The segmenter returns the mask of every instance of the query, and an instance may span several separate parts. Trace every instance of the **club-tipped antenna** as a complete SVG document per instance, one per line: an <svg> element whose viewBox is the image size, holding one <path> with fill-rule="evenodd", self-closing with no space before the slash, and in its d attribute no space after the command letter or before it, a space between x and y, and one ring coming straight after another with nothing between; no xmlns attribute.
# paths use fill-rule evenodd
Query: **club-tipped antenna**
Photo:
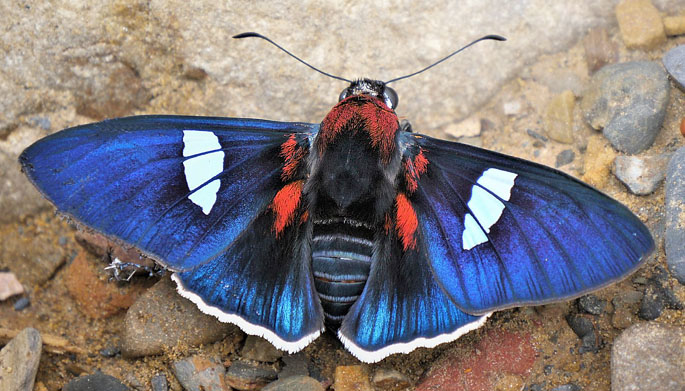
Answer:
<svg viewBox="0 0 685 391"><path fill-rule="evenodd" d="M422 69L413 73L392 79L384 83L388 84L399 80L408 78L414 76L423 72L447 60L458 53L464 50L481 41L485 40L489 40L506 41L506 38L498 35L487 35L482 37L475 40L461 48L453 52L445 57Z"/></svg>
<svg viewBox="0 0 685 391"><path fill-rule="evenodd" d="M352 81L339 76L333 75L317 68L311 65L293 54L269 38L258 33L252 32L246 32L233 36L233 38L238 39L252 37L260 38L267 41L298 61L317 72L332 78L350 83L352 83Z"/></svg>

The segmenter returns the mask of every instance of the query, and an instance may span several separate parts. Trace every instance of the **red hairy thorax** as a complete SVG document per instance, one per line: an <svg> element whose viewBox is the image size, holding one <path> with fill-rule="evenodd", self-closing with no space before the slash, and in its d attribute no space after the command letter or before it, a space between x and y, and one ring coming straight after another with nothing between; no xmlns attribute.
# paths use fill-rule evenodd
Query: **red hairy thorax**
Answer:
<svg viewBox="0 0 685 391"><path fill-rule="evenodd" d="M335 138L345 131L367 131L372 145L378 152L384 164L388 164L395 150L395 136L399 128L399 123L396 114L381 99L368 95L353 95L338 103L325 117L318 135L317 144L319 155L321 155Z"/></svg>
<svg viewBox="0 0 685 391"><path fill-rule="evenodd" d="M294 219L296 210L300 205L304 181L303 180L292 182L286 185L278 191L269 207L273 212L275 216L274 220L273 229L277 237L279 237L285 227L291 224ZM308 217L303 216L304 220Z"/></svg>

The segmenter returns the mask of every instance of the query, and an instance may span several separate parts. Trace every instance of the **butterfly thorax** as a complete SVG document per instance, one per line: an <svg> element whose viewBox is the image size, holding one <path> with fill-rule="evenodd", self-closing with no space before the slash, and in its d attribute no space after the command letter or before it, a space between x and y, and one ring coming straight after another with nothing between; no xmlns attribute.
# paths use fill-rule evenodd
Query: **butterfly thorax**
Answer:
<svg viewBox="0 0 685 391"><path fill-rule="evenodd" d="M339 323L362 292L371 268L375 242L375 234L384 223L384 217L393 204L395 180L399 165L399 154L397 144L398 122L395 113L378 98L366 95L354 95L339 102L325 118L315 144L316 149L312 164L312 173L305 190L308 194L313 225L312 238L312 267L315 279L315 285L320 297L327 323L334 326Z"/></svg>

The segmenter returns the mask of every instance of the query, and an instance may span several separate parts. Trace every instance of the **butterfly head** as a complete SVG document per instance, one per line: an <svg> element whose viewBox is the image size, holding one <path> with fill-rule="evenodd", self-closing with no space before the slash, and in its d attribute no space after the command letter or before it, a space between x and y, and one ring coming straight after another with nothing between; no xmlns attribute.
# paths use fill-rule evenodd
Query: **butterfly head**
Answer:
<svg viewBox="0 0 685 391"><path fill-rule="evenodd" d="M378 80L365 79L354 80L347 88L345 88L341 93L339 97L339 102L351 96L360 95L367 95L375 97L382 100L390 109L394 110L398 104L398 95L394 90L386 85L386 83Z"/></svg>

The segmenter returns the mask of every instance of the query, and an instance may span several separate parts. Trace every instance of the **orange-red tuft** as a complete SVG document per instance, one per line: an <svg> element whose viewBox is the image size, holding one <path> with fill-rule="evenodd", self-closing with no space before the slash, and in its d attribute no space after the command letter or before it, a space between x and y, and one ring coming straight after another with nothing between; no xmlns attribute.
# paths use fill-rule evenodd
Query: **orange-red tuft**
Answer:
<svg viewBox="0 0 685 391"><path fill-rule="evenodd" d="M301 200L303 181L299 180L285 185L275 196L269 208L274 212L275 218L273 228L277 237L281 234L285 227L292 223L294 218L295 212L300 204Z"/></svg>
<svg viewBox="0 0 685 391"><path fill-rule="evenodd" d="M281 146L280 156L284 159L284 164L282 169L281 178L284 181L290 180L296 171L301 160L305 154L305 149L299 146L295 137L295 134L291 134L288 139Z"/></svg>
<svg viewBox="0 0 685 391"><path fill-rule="evenodd" d="M409 249L414 249L416 246L416 240L415 236L418 225L418 221L416 213L409 199L402 193L398 193L395 200L396 206L396 230L405 251Z"/></svg>

